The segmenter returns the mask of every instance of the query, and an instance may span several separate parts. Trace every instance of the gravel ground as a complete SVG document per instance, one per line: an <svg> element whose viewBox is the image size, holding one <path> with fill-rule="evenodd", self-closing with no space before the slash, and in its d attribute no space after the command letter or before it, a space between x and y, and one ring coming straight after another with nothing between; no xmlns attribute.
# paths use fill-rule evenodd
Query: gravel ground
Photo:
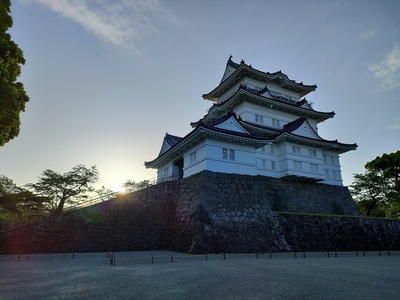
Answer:
<svg viewBox="0 0 400 300"><path fill-rule="evenodd" d="M104 253L49 254L21 255L0 255L0 300L17 299L400 299L400 290L398 286L400 275L400 253L390 252L358 253L333 253L316 253L256 254L247 255L219 254L200 255L196 256L166 251L114 252L115 266L111 264Z"/></svg>

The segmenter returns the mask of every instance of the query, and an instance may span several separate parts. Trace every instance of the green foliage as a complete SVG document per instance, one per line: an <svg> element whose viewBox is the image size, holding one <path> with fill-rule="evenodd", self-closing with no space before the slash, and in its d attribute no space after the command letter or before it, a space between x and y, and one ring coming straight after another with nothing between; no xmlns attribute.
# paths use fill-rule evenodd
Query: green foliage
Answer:
<svg viewBox="0 0 400 300"><path fill-rule="evenodd" d="M4 221L11 221L16 219L20 220L22 219L29 218L29 216L38 216L43 215L45 209L45 205L48 200L48 198L38 197L31 192L18 186L14 184L12 180L6 177L7 176L0 175L0 218Z"/></svg>
<svg viewBox="0 0 400 300"><path fill-rule="evenodd" d="M379 156L365 165L366 170L364 174L354 174L354 181L350 188L352 194L357 202L357 204L363 214L367 216L394 218L400 218L400 151L388 154L383 154L380 158Z"/></svg>
<svg viewBox="0 0 400 300"><path fill-rule="evenodd" d="M12 27L13 22L10 13L11 0L0 0L0 109L0 146L2 146L9 141L17 136L18 136L20 128L20 112L25 110L25 105L29 100L22 83L16 81L21 72L21 67L25 62L22 51L15 42L13 42L9 33L7 33L8 29Z"/></svg>
<svg viewBox="0 0 400 300"><path fill-rule="evenodd" d="M127 193L132 192L146 188L150 186L151 186L151 184L149 180L145 180L138 182L127 180L123 185Z"/></svg>
<svg viewBox="0 0 400 300"><path fill-rule="evenodd" d="M118 193L110 189L103 186L102 185L101 189L96 190L96 192L101 199L104 200L109 200L111 197L115 197Z"/></svg>
<svg viewBox="0 0 400 300"><path fill-rule="evenodd" d="M95 165L89 168L83 165L76 165L71 171L61 174L48 169L43 172L39 179L38 183L32 184L33 183L26 185L30 188L39 196L49 199L48 208L53 214L59 214L63 211L65 204L75 204L88 198L87 193L95 190L92 185L98 180L98 171Z"/></svg>

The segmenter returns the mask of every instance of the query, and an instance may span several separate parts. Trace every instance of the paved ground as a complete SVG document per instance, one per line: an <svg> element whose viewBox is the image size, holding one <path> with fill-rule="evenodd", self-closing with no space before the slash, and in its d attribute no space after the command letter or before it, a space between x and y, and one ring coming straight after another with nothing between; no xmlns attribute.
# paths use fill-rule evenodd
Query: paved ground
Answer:
<svg viewBox="0 0 400 300"><path fill-rule="evenodd" d="M370 253L338 253L337 257L332 253L311 253L297 253L296 258L294 253L286 254L272 254L272 258L267 254L237 255L228 255L218 254L195 256L165 251L150 251L146 252L134 252L114 253L116 265L112 267L105 253L75 254L73 258L71 254L46 254L25 256L0 255L0 300L17 299L400 299L400 290L398 286L400 275L400 253Z"/></svg>

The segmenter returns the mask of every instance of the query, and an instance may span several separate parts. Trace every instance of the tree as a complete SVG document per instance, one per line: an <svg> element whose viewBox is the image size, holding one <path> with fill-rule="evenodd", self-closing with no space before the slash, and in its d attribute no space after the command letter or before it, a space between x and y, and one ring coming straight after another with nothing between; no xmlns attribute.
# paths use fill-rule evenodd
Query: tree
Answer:
<svg viewBox="0 0 400 300"><path fill-rule="evenodd" d="M12 139L18 136L20 128L20 112L25 110L25 105L29 100L22 83L16 81L21 72L21 65L25 64L25 60L22 51L15 42L13 42L9 33L7 33L8 29L12 27L13 22L10 13L10 8L11 4L10 0L0 0L0 146L3 146Z"/></svg>
<svg viewBox="0 0 400 300"><path fill-rule="evenodd" d="M99 195L97 196L103 200L101 201L108 200L112 197L114 197L119 193L110 189L105 187L106 186L102 186L101 189L96 190L96 193Z"/></svg>
<svg viewBox="0 0 400 300"><path fill-rule="evenodd" d="M125 189L126 193L132 192L146 188L150 186L151 186L151 184L149 180L145 180L138 182L127 180L123 185L123 186Z"/></svg>
<svg viewBox="0 0 400 300"><path fill-rule="evenodd" d="M59 214L63 211L65 204L74 204L78 203L84 199L88 198L87 193L95 190L92 185L98 180L98 171L95 165L89 168L83 165L74 166L71 171L61 174L48 169L43 172L39 179L38 183L32 184L33 183L26 185L30 188L34 190L37 195L48 198L49 200L49 208L54 214Z"/></svg>
<svg viewBox="0 0 400 300"><path fill-rule="evenodd" d="M354 174L355 181L350 187L352 193L361 211L367 216L383 216L391 218L400 218L400 150L389 154L383 154L380 158L379 156L365 165L366 170L364 174Z"/></svg>
<svg viewBox="0 0 400 300"><path fill-rule="evenodd" d="M37 215L42 215L45 209L45 203L49 200L46 198L38 197L31 192L23 188L19 187L10 179L3 175L0 175L0 216L4 219L11 219L28 217L32 215L39 216Z"/></svg>

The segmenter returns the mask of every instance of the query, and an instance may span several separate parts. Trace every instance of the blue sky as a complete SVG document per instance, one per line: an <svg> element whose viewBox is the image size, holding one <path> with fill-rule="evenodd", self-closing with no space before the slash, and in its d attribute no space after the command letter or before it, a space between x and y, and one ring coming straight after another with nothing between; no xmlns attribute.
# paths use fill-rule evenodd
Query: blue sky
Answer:
<svg viewBox="0 0 400 300"><path fill-rule="evenodd" d="M0 172L19 185L37 181L37 177L46 169L67 173L76 164L96 165L100 173L99 185L115 189L128 179L138 181L156 177L155 170L145 170L143 163L157 157L165 132L183 137L191 130L190 123L201 118L211 104L200 97L210 91L220 82L229 54L237 63L242 60L260 70L272 72L280 70L294 80L319 86L315 92L307 96L316 110L337 112L335 117L320 124L319 133L324 139L336 139L344 143L358 143L359 149L341 155L342 173L345 186L353 182L353 173L363 173L365 163L384 153L400 150L400 1L366 1L252 1L64 0L12 0L13 27L10 31L13 39L23 51L26 61L20 79L31 99L21 117L21 131L19 136L0 149Z"/></svg>

